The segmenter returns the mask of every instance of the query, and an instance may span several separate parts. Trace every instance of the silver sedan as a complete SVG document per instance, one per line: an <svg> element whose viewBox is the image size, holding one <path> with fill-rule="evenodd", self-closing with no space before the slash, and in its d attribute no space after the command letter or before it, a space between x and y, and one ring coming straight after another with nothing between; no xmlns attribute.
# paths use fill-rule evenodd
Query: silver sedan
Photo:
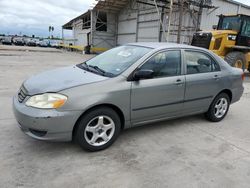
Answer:
<svg viewBox="0 0 250 188"><path fill-rule="evenodd" d="M167 43L134 43L114 48L83 63L45 72L34 76L24 82L18 93L13 99L13 107L16 118L22 131L28 135L39 140L64 141L76 140L84 149L95 151L107 148L115 141L121 130L140 125L190 115L204 113L207 119L214 122L221 121L226 115L231 104L239 100L243 92L243 70L231 67L222 59L216 55L204 49L190 46Z"/></svg>

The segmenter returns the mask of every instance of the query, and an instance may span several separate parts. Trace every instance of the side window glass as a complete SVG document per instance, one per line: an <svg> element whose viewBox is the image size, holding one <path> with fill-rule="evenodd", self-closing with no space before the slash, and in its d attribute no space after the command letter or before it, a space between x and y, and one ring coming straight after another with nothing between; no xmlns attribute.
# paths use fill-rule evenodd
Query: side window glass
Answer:
<svg viewBox="0 0 250 188"><path fill-rule="evenodd" d="M241 35L243 36L250 37L250 21L246 20L248 21L244 21L242 29L242 31Z"/></svg>
<svg viewBox="0 0 250 188"><path fill-rule="evenodd" d="M208 56L207 55L200 52L190 51L185 51L186 64L187 68L187 74L207 73L210 72L219 71L220 69L219 65L215 62Z"/></svg>
<svg viewBox="0 0 250 188"><path fill-rule="evenodd" d="M154 78L161 77L163 77L176 76L181 74L181 56L180 51L169 51L165 52L162 52L152 57L143 65L142 65L140 69L146 69L153 70L154 72Z"/></svg>

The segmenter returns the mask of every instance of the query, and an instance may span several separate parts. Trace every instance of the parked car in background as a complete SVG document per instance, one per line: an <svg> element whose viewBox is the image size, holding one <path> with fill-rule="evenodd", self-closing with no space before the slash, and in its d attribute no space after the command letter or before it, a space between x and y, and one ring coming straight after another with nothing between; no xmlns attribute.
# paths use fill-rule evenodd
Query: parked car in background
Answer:
<svg viewBox="0 0 250 188"><path fill-rule="evenodd" d="M34 39L29 39L26 41L26 45L29 46L36 46L36 43Z"/></svg>
<svg viewBox="0 0 250 188"><path fill-rule="evenodd" d="M40 41L40 39L36 39L35 42L36 42L36 46L40 46L41 39Z"/></svg>
<svg viewBox="0 0 250 188"><path fill-rule="evenodd" d="M0 44L5 36L1 36L0 34Z"/></svg>
<svg viewBox="0 0 250 188"><path fill-rule="evenodd" d="M81 64L57 69L45 72L32 77L23 83L18 93L13 99L13 107L15 116L23 132L32 137L41 140L69 141L74 139L85 149L92 151L102 150L110 146L116 139L122 129L155 122L184 116L204 113L206 118L213 122L221 121L226 115L231 104L239 100L243 93L243 73L241 69L231 67L224 60L208 50L192 46L167 43L134 43L114 48L105 52Z"/></svg>
<svg viewBox="0 0 250 188"><path fill-rule="evenodd" d="M4 37L2 40L2 44L7 45L12 45L12 37Z"/></svg>
<svg viewBox="0 0 250 188"><path fill-rule="evenodd" d="M43 40L39 42L39 46L42 47L48 47L48 42L45 40Z"/></svg>
<svg viewBox="0 0 250 188"><path fill-rule="evenodd" d="M50 46L54 48L59 48L59 42L54 40L51 40L50 42Z"/></svg>
<svg viewBox="0 0 250 188"><path fill-rule="evenodd" d="M23 38L21 37L14 37L13 39L13 43L16 45L23 46L25 44Z"/></svg>

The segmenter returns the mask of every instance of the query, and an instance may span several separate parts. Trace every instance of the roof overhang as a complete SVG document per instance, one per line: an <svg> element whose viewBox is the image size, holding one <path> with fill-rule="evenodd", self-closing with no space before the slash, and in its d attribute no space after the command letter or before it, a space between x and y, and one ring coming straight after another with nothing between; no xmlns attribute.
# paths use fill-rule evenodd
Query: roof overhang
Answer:
<svg viewBox="0 0 250 188"><path fill-rule="evenodd" d="M97 3L93 9L93 10L97 10L101 11L117 13L119 12L128 4L129 0L118 0L120 1L116 0L98 0L98 2Z"/></svg>
<svg viewBox="0 0 250 188"><path fill-rule="evenodd" d="M224 0L227 2L240 6L245 8L250 9L250 6L246 4L238 2L239 1L231 0Z"/></svg>
<svg viewBox="0 0 250 188"><path fill-rule="evenodd" d="M90 16L91 12L89 9L88 11L73 19L68 22L62 26L63 29L72 30L73 26L71 25L76 21L82 19L85 17Z"/></svg>

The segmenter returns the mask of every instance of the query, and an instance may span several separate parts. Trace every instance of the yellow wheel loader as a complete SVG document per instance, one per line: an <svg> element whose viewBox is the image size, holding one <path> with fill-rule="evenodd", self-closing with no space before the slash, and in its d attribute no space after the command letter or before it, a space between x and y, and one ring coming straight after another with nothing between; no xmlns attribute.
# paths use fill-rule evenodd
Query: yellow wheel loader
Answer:
<svg viewBox="0 0 250 188"><path fill-rule="evenodd" d="M219 21L218 25L213 27L214 30L208 32L204 31L198 32L193 35L193 39L191 45L201 47L208 49L212 51L223 58L233 67L242 68L243 70L248 69L250 72L250 16L241 14L235 15L219 15Z"/></svg>

